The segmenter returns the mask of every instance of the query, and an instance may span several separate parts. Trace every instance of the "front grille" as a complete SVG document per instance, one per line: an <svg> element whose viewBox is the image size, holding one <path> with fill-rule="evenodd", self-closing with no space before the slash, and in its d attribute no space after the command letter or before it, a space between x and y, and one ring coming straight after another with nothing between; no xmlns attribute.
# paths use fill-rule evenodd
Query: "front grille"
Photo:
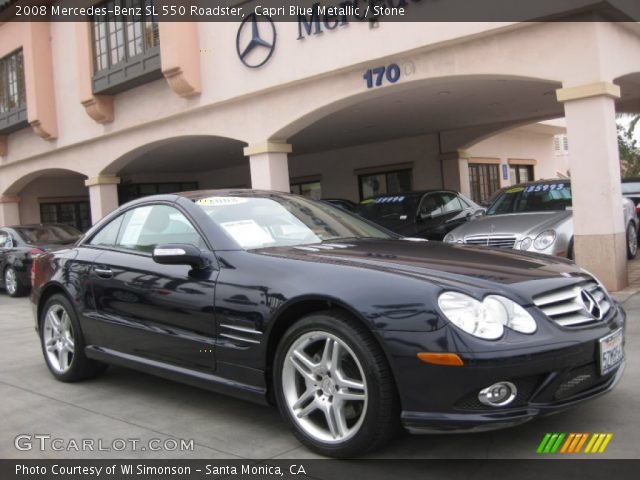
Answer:
<svg viewBox="0 0 640 480"><path fill-rule="evenodd" d="M511 235L478 235L474 236L469 236L464 238L464 243L471 245L484 246L500 248L514 248L516 237Z"/></svg>
<svg viewBox="0 0 640 480"><path fill-rule="evenodd" d="M534 304L547 316L563 327L570 327L589 323L593 323L605 318L613 305L605 290L592 278L587 278L581 283L538 295L533 298ZM583 290L589 293L597 304L600 315L593 315L599 312L596 310L588 311L582 294Z"/></svg>
<svg viewBox="0 0 640 480"><path fill-rule="evenodd" d="M534 376L524 377L510 381L516 386L517 390L516 398L507 407L518 407L526 405L529 401L533 393L540 383L542 378L539 374ZM462 410L495 410L496 408L482 404L477 397L480 390L471 393L465 396L456 402L455 408Z"/></svg>
<svg viewBox="0 0 640 480"><path fill-rule="evenodd" d="M600 376L596 363L592 363L579 367L575 368L569 371L565 381L559 385L554 395L554 400L563 400L596 387L601 384L605 383L610 379L611 375L605 376Z"/></svg>

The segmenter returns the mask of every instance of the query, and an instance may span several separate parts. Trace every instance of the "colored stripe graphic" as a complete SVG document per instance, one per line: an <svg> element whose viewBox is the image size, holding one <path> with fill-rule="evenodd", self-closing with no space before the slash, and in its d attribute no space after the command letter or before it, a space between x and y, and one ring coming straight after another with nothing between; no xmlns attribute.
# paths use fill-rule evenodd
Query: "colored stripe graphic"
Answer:
<svg viewBox="0 0 640 480"><path fill-rule="evenodd" d="M567 434L563 433L554 432L550 433L546 433L536 450L537 454L552 454L556 453L567 454L589 453L593 454L600 453L604 453L613 436L613 433L571 433Z"/></svg>

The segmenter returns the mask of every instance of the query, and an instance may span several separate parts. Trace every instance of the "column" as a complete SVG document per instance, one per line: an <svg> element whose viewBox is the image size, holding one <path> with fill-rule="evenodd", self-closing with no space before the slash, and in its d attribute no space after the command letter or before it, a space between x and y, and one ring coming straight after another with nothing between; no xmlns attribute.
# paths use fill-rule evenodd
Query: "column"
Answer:
<svg viewBox="0 0 640 480"><path fill-rule="evenodd" d="M113 211L118 208L118 192L117 187L120 182L120 178L115 176L100 176L85 180L85 184L89 189L89 193L92 223L93 224L97 223L102 218Z"/></svg>
<svg viewBox="0 0 640 480"><path fill-rule="evenodd" d="M17 197L0 196L0 226L20 225L19 205L20 199Z"/></svg>
<svg viewBox="0 0 640 480"><path fill-rule="evenodd" d="M274 143L268 142L263 144L256 144L248 146L244 148L244 155L249 157L250 165L252 188L256 189L281 191L286 192L290 192L290 187L288 165L288 155L292 150L292 145L284 143Z"/></svg>
<svg viewBox="0 0 640 480"><path fill-rule="evenodd" d="M469 153L463 150L444 153L440 155L443 184L443 188L457 191L470 198L470 185L468 163Z"/></svg>
<svg viewBox="0 0 640 480"><path fill-rule="evenodd" d="M558 101L563 102L566 117L573 202L574 254L576 262L599 278L609 290L614 291L624 288L628 284L627 269L625 227L623 220L620 167L616 127L615 99L620 97L620 87L606 81L557 90Z"/></svg>

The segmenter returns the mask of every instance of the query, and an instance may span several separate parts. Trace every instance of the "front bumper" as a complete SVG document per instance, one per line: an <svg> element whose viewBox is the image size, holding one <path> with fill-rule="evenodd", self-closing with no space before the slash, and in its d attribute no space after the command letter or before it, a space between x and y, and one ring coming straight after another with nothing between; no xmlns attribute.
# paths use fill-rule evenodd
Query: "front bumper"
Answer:
<svg viewBox="0 0 640 480"><path fill-rule="evenodd" d="M493 430L522 424L537 417L559 412L611 391L623 375L625 366L624 361L612 371L600 376L598 340L616 330L625 328L626 318L623 310L617 306L606 321L579 328L569 329L557 326L550 320L538 319L538 332L530 337L510 332L498 342L483 341L473 338L450 325L432 332L377 332L383 337L395 376L403 408L401 419L405 428L413 433L449 433ZM512 403L504 407L491 407L478 402L478 394L480 390L500 381L509 381L516 385L518 394ZM458 353L464 361L464 367L423 364L416 357L417 351Z"/></svg>
<svg viewBox="0 0 640 480"><path fill-rule="evenodd" d="M532 420L537 417L559 413L583 402L600 396L614 389L624 373L625 363L623 362L617 370L611 374L609 378L591 389L586 390L567 400L553 403L535 403L535 399L526 406L520 408L500 409L494 408L485 412L462 413L422 412L403 411L401 417L402 425L411 433L417 434L440 433L466 433L496 430L519 425Z"/></svg>

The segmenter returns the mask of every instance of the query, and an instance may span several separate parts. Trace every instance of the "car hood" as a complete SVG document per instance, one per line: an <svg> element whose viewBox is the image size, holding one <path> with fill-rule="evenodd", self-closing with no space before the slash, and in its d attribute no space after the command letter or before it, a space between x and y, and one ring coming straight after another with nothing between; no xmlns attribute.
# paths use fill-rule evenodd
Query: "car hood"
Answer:
<svg viewBox="0 0 640 480"><path fill-rule="evenodd" d="M484 216L469 222L452 231L452 234L457 238L475 235L492 234L511 234L524 235L535 232L539 233L560 223L572 219L572 211L566 210L564 211L540 212L505 214Z"/></svg>
<svg viewBox="0 0 640 480"><path fill-rule="evenodd" d="M450 245L439 242L421 242L405 240L391 240L362 239L293 247L279 247L253 251L262 255L279 256L293 259L358 267L424 279L442 285L454 285L459 287L465 285L483 288L492 288L524 282L535 282L542 279L565 279L581 275L581 271L571 262L537 254L462 245Z"/></svg>

